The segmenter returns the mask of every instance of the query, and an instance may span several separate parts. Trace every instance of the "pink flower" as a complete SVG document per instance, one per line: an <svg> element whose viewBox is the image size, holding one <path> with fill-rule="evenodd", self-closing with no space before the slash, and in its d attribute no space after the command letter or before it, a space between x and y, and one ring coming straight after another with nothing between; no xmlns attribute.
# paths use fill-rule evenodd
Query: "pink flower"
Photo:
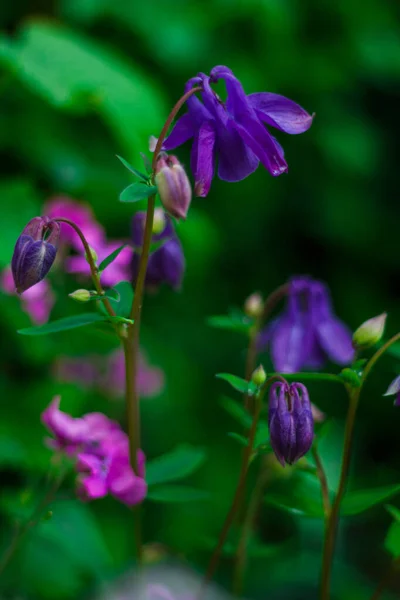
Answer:
<svg viewBox="0 0 400 600"><path fill-rule="evenodd" d="M109 493L125 504L130 506L142 502L147 492L147 485L144 479L144 471L145 457L142 451L138 449L138 464L139 476L134 473L129 462L129 452L123 447L117 445L113 451L103 459L84 453L78 455L77 470L80 475L78 479L78 494L82 499L89 500L104 497Z"/></svg>
<svg viewBox="0 0 400 600"><path fill-rule="evenodd" d="M10 267L6 267L1 274L1 286L3 291L8 294L18 296L21 302L21 307L24 312L28 313L33 323L40 326L48 321L50 313L55 301L54 295L47 280L42 280L34 286L25 291L21 297L17 294Z"/></svg>
<svg viewBox="0 0 400 600"><path fill-rule="evenodd" d="M78 494L82 499L87 500L95 499L110 494L129 506L139 503L145 498L147 491L147 485L144 478L145 472L145 457L143 451L138 449L138 467L139 475L135 474L130 464L129 447L129 441L127 436L116 422L111 420L102 413L89 413L80 418L74 418L60 410L60 397L56 396L42 414L42 422L53 435L55 439L51 440L49 446L54 449L76 457L76 468L78 475Z"/></svg>
<svg viewBox="0 0 400 600"><path fill-rule="evenodd" d="M117 257L101 274L101 281L104 286L113 286L122 281L130 280L130 266L133 253L133 249L128 246L121 251ZM90 268L85 257L82 253L81 255L68 257L66 261L66 268L68 272L79 274L90 277ZM123 242L114 240L116 241L104 242L93 247L97 254L99 263L112 253L115 250L123 244Z"/></svg>
<svg viewBox="0 0 400 600"><path fill-rule="evenodd" d="M74 222L82 231L91 247L95 248L101 245L105 239L105 233L103 228L96 220L90 206L77 202L65 196L57 196L48 200L44 208L43 214L51 218L65 218ZM82 251L82 243L79 237L73 229L67 224L61 224L61 232L60 241L70 245L77 251Z"/></svg>

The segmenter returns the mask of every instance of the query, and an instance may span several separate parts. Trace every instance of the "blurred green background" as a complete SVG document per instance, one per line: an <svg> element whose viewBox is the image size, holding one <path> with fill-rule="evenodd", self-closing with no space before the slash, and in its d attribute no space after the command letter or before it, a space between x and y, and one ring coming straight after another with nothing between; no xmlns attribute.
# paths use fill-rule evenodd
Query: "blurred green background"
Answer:
<svg viewBox="0 0 400 600"><path fill-rule="evenodd" d="M40 213L46 199L59 193L89 203L110 238L128 238L133 207L118 202L118 194L132 180L115 157L118 153L140 168L139 153L148 150L148 136L157 134L188 77L226 63L241 80L247 92L270 91L286 95L317 115L311 129L302 136L277 135L286 152L290 173L275 179L260 167L254 175L235 185L215 179L207 199L194 199L187 221L177 226L188 264L181 294L165 288L146 300L143 319L143 346L151 362L165 370L166 386L160 397L142 401L144 449L151 458L184 441L207 448L207 461L192 482L212 492L210 502L179 505L145 504L145 540L159 543L203 570L224 516L235 485L241 448L225 434L236 426L217 401L228 389L213 376L220 371L244 374L245 340L239 335L209 328L205 319L242 303L255 289L267 294L293 274L307 273L329 283L337 314L353 328L369 317L388 310L387 334L400 330L399 276L398 140L400 88L400 7L377 0L196 0L134 2L130 0L17 0L1 4L0 70L1 269L10 263L14 242L27 221ZM37 494L51 457L42 442L44 431L38 417L55 392L63 394L63 408L78 416L87 410L102 410L123 421L124 404L52 378L52 366L57 356L110 351L116 343L94 328L40 338L18 337L16 330L30 323L17 298L2 293L0 397L1 538L6 543L15 514ZM109 498L85 507L75 502L67 485L46 530L31 535L2 579L0 587L9 598L65 599L87 597L101 581L112 579L129 568L132 545L129 510ZM322 520L295 516L264 504L258 520L258 532L266 551L251 559L246 593L254 598L316 598L321 549ZM394 356L383 359L368 383L358 415L351 488L400 483L400 414L382 394L400 367ZM345 600L367 598L386 568L390 557L383 543L392 519L382 506L341 522L334 575L335 597ZM335 420L322 452L333 482L338 471L346 397L340 387L310 385L312 400ZM66 296L78 286L73 277L57 273L50 276L57 298L52 318L79 311ZM224 559L220 580L227 583L231 565L230 557ZM177 151L182 161L189 165L189 147ZM266 369L271 367L267 356L262 357Z"/></svg>

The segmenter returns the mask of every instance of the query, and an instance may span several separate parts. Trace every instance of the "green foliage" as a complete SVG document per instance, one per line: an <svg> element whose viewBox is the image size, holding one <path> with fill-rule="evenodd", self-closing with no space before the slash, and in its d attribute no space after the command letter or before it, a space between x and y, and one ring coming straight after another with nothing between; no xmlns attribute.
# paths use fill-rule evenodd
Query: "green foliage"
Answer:
<svg viewBox="0 0 400 600"><path fill-rule="evenodd" d="M167 482L176 481L188 476L202 465L206 456L204 450L186 444L182 444L170 452L148 462L146 468L146 480L149 486L153 486L157 484L163 484Z"/></svg>
<svg viewBox="0 0 400 600"><path fill-rule="evenodd" d="M147 498L151 501L165 503L182 503L191 502L209 499L210 495L208 492L196 489L195 488L183 485L157 485L149 491Z"/></svg>
<svg viewBox="0 0 400 600"><path fill-rule="evenodd" d="M220 373L215 376L227 382L236 390L242 393L250 396L254 394L259 388L253 383L234 375L225 373Z"/></svg>
<svg viewBox="0 0 400 600"><path fill-rule="evenodd" d="M124 244L115 250L102 261L98 267L99 271L104 271L118 256L122 250L128 246L128 244Z"/></svg>
<svg viewBox="0 0 400 600"><path fill-rule="evenodd" d="M55 321L49 322L43 325L36 327L31 327L18 330L18 333L22 335L33 336L45 335L77 328L102 322L106 322L109 318L95 313L84 313L81 314L63 318Z"/></svg>
<svg viewBox="0 0 400 600"><path fill-rule="evenodd" d="M248 334L250 330L253 325L253 320L249 318L239 311L235 310L228 315L212 316L207 319L207 323L211 326L215 328L222 329L235 332Z"/></svg>
<svg viewBox="0 0 400 600"><path fill-rule="evenodd" d="M133 174L138 178L144 182L148 182L148 176L142 173L130 165L125 159L120 156L117 155L117 157L126 168Z"/></svg>
<svg viewBox="0 0 400 600"><path fill-rule="evenodd" d="M119 201L126 203L133 203L147 198L157 193L157 187L148 185L138 182L140 183L134 183L130 185L122 191L119 197Z"/></svg>

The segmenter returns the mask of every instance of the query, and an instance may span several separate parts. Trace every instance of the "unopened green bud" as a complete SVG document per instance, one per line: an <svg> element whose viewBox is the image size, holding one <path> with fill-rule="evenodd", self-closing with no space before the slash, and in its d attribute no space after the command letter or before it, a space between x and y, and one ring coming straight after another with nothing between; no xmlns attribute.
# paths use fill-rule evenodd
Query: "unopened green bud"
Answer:
<svg viewBox="0 0 400 600"><path fill-rule="evenodd" d="M246 300L244 306L244 311L247 316L253 318L257 318L261 317L263 312L264 306L263 297L257 292L250 295Z"/></svg>
<svg viewBox="0 0 400 600"><path fill-rule="evenodd" d="M98 256L96 252L93 248L89 246L90 253L91 257L95 264L98 260ZM89 261L87 254L86 253L86 259L88 263Z"/></svg>
<svg viewBox="0 0 400 600"><path fill-rule="evenodd" d="M157 208L154 212L154 215L152 231L153 234L156 235L160 234L165 229L166 221L165 213L161 208Z"/></svg>
<svg viewBox="0 0 400 600"><path fill-rule="evenodd" d="M252 375L251 380L252 383L259 387L263 385L267 378L266 372L261 364L260 366L256 368Z"/></svg>
<svg viewBox="0 0 400 600"><path fill-rule="evenodd" d="M90 300L91 298L91 294L88 290L84 289L79 289L69 294L69 297L78 302L86 302Z"/></svg>
<svg viewBox="0 0 400 600"><path fill-rule="evenodd" d="M387 313L379 315L364 322L353 334L353 346L357 349L367 349L378 343L382 339L386 321Z"/></svg>

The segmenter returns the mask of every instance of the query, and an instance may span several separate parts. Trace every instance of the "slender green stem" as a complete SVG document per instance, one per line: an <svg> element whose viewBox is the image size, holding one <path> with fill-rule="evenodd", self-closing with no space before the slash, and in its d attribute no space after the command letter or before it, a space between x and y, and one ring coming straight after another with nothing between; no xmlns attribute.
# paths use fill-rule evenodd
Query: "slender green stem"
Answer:
<svg viewBox="0 0 400 600"><path fill-rule="evenodd" d="M3 554L0 560L0 575L2 574L13 557L21 542L28 532L34 527L35 527L41 518L44 510L54 499L54 497L60 486L65 475L65 471L61 471L59 475L55 480L30 518L24 525L16 527L14 534L9 545Z"/></svg>
<svg viewBox="0 0 400 600"><path fill-rule="evenodd" d="M64 218L57 218L53 220L58 222L67 224L75 230L81 241L84 247L86 258L90 268L93 283L99 296L104 296L105 293L102 287L98 270L94 260L92 254L90 247L83 233L79 227L72 221L68 219ZM115 316L115 313L107 297L102 297L101 299L107 311L110 316Z"/></svg>
<svg viewBox="0 0 400 600"><path fill-rule="evenodd" d="M248 443L243 451L241 467L238 481L233 499L230 508L226 517L216 546L210 560L203 582L203 589L211 580L214 574L218 564L223 547L230 529L240 505L245 488L247 474L253 452L253 448L257 427L262 405L262 393L256 399L256 405L252 422L248 438Z"/></svg>
<svg viewBox="0 0 400 600"><path fill-rule="evenodd" d="M328 519L330 514L331 506L328 483L325 471L318 450L316 443L315 442L312 448L312 452L316 465L317 471L317 475L320 482L321 492L323 504L325 519Z"/></svg>
<svg viewBox="0 0 400 600"><path fill-rule="evenodd" d="M321 600L329 600L333 556L341 503L345 491L351 456L355 419L360 396L363 386L370 372L378 360L391 345L400 339L400 332L386 342L371 358L368 362L363 372L361 379L360 386L356 388L350 388L346 386L349 396L349 405L346 423L341 472L337 493L328 518L326 528L323 555L321 582Z"/></svg>
<svg viewBox="0 0 400 600"><path fill-rule="evenodd" d="M379 600L384 590L390 583L393 577L395 572L400 566L400 556L397 556L392 562L389 568L382 579L379 583L370 599L373 600Z"/></svg>

